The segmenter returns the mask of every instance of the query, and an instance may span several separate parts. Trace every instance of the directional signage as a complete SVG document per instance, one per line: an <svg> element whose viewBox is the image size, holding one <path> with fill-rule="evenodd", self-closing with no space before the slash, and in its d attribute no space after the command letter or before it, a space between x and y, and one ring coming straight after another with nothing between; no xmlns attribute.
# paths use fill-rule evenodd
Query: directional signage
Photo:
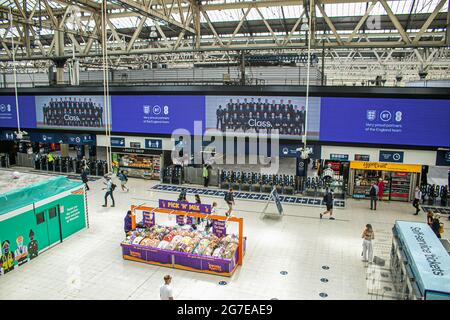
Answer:
<svg viewBox="0 0 450 320"><path fill-rule="evenodd" d="M392 151L380 150L379 157L379 161L382 162L388 162L403 163L404 156L404 152L400 151Z"/></svg>
<svg viewBox="0 0 450 320"><path fill-rule="evenodd" d="M145 148L152 149L162 149L162 140L160 139L145 139Z"/></svg>
<svg viewBox="0 0 450 320"><path fill-rule="evenodd" d="M347 154L330 154L330 160L347 161L349 160L349 155Z"/></svg>
<svg viewBox="0 0 450 320"><path fill-rule="evenodd" d="M0 134L0 140L3 140L12 141L16 139L16 136L14 132L10 131L1 131Z"/></svg>
<svg viewBox="0 0 450 320"><path fill-rule="evenodd" d="M114 147L125 147L125 138L119 137L111 137L111 146Z"/></svg>

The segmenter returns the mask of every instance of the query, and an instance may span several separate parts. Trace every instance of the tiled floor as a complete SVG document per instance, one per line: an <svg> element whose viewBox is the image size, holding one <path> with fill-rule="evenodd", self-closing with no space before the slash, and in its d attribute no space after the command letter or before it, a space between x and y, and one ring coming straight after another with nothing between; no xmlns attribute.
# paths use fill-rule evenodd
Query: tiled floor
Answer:
<svg viewBox="0 0 450 320"><path fill-rule="evenodd" d="M391 229L396 219L406 220L425 221L424 214L413 216L414 209L410 204L394 202L380 203L378 211L369 211L367 201L349 199L345 210L335 210L336 220L319 219L320 208L285 205L285 216L280 219L261 218L260 213L265 203L236 200L236 215L244 217L244 231L247 238L247 250L243 264L231 278L222 277L147 265L122 259L120 246L123 236L123 218L130 205L145 203L155 206L159 198L176 199L176 194L160 193L150 188L158 182L130 179L129 184L131 192L115 191L116 208L102 208L103 194L101 180L90 183L89 200L90 228L82 231L44 253L39 258L0 278L0 299L157 299L164 274L172 274L175 299L376 299L382 297L368 294L372 290L374 273L378 287L389 286L389 282L380 282L380 272L385 273L389 262L382 268L375 266L367 267L361 260L361 233L366 223L372 223L376 234L375 255L388 259L390 245ZM203 197L203 203L219 201L219 212L225 212L225 205L222 200ZM223 279L229 283L223 287L217 283ZM328 293L328 298L319 297L321 292ZM281 275L279 271L287 271L288 275ZM321 282L320 278L327 278L328 282ZM268 210L276 211L272 204ZM328 270L322 269L324 265L329 266ZM447 228L445 236L450 236Z"/></svg>

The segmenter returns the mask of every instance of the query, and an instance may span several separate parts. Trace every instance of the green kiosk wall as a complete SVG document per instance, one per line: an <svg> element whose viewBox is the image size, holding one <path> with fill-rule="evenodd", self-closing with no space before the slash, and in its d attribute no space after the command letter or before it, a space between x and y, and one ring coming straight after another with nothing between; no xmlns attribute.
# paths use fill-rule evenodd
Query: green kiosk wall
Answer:
<svg viewBox="0 0 450 320"><path fill-rule="evenodd" d="M0 273L7 273L19 267L38 256L41 252L62 241L69 236L86 227L86 203L84 187L83 183L71 181L65 177L57 177L0 195L0 241L2 245L0 264Z"/></svg>

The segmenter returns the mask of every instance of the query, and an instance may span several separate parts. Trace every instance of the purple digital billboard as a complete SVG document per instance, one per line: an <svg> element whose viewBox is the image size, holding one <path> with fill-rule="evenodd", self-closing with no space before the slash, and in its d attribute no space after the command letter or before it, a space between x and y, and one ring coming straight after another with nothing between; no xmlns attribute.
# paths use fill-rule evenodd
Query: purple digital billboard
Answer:
<svg viewBox="0 0 450 320"><path fill-rule="evenodd" d="M363 98L322 98L321 106L320 141L340 142L385 144L450 147L450 100L402 99Z"/></svg>
<svg viewBox="0 0 450 320"><path fill-rule="evenodd" d="M201 121L202 134L205 128L205 96L111 96L112 120L112 130L116 132L129 132L159 134L170 134L177 129L185 129L194 135L194 121Z"/></svg>
<svg viewBox="0 0 450 320"><path fill-rule="evenodd" d="M9 128L17 128L17 118L16 103L15 96L0 96L0 127ZM19 109L20 123L22 128L36 128L36 115L34 105L34 96L19 96L18 100L19 102Z"/></svg>

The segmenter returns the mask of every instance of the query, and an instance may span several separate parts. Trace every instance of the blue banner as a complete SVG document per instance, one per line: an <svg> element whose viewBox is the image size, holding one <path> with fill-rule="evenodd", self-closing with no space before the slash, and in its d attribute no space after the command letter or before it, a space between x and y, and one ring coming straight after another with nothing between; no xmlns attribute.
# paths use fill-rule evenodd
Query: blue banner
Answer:
<svg viewBox="0 0 450 320"><path fill-rule="evenodd" d="M162 140L160 139L145 139L145 148L152 149L162 149Z"/></svg>
<svg viewBox="0 0 450 320"><path fill-rule="evenodd" d="M450 147L450 136L447 131L450 126L450 100L414 99L353 98L322 98L321 108L320 135L320 141L368 143Z"/></svg>
<svg viewBox="0 0 450 320"><path fill-rule="evenodd" d="M44 133L30 133L30 141L36 142L47 143L59 143L77 145L84 145L86 144L91 145L96 143L96 136L89 134L66 134Z"/></svg>
<svg viewBox="0 0 450 320"><path fill-rule="evenodd" d="M17 128L17 114L15 96L0 96L0 127ZM36 115L34 105L34 96L19 96L18 100L19 102L19 109L20 123L22 128L36 128Z"/></svg>
<svg viewBox="0 0 450 320"><path fill-rule="evenodd" d="M205 127L205 96L171 96L112 96L111 100L112 114L112 130L116 132L132 132L141 133L170 134L177 129L186 129L192 136L194 133L194 121L202 121L200 128L202 134Z"/></svg>
<svg viewBox="0 0 450 320"><path fill-rule="evenodd" d="M403 163L404 156L404 152L400 151L394 151L380 150L379 155L379 162L388 162Z"/></svg>

